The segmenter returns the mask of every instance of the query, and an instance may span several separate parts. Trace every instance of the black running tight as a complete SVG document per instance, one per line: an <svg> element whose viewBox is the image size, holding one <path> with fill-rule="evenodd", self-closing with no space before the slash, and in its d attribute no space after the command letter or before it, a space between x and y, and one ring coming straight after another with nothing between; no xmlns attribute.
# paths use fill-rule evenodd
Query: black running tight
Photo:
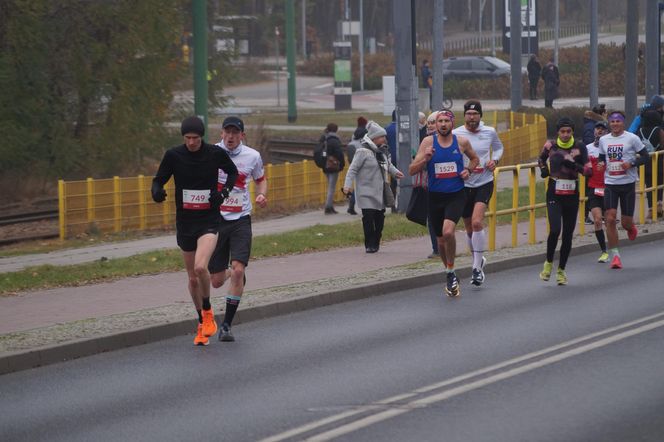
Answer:
<svg viewBox="0 0 664 442"><path fill-rule="evenodd" d="M550 227L550 231L547 240L546 260L552 263L556 246L562 230L562 240L560 254L559 268L564 269L571 251L573 235L577 219L579 204L579 197L578 193L571 195L555 195L552 188L555 186L550 186L547 196L547 214Z"/></svg>

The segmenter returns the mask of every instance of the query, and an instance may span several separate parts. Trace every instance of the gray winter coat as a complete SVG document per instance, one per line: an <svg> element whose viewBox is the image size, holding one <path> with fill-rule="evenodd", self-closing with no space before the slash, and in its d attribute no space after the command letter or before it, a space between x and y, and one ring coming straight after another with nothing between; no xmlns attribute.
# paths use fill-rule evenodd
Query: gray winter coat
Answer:
<svg viewBox="0 0 664 442"><path fill-rule="evenodd" d="M344 188L351 188L354 180L355 182L355 193L356 203L360 209L369 209L382 210L386 208L383 199L383 175L373 147L366 143L362 143L362 147L357 150L347 172L344 184ZM382 151L386 159L386 163L383 168L388 167L385 177L389 174L394 177L399 170L391 163L389 156L389 152Z"/></svg>

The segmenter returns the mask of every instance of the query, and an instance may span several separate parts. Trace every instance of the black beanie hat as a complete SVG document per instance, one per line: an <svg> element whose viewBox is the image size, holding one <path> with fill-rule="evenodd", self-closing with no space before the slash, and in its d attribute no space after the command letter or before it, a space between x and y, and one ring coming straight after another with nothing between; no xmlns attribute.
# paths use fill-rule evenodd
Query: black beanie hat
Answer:
<svg viewBox="0 0 664 442"><path fill-rule="evenodd" d="M558 120L556 127L558 131L561 127L570 127L574 132L575 128L575 127L574 123L572 119L568 117L563 117Z"/></svg>
<svg viewBox="0 0 664 442"><path fill-rule="evenodd" d="M191 116L183 120L181 126L181 133L183 136L188 133L196 133L202 137L205 133L205 127L203 121L199 118L195 116Z"/></svg>
<svg viewBox="0 0 664 442"><path fill-rule="evenodd" d="M482 117L482 107L480 102L476 100L469 100L464 103L464 115L468 110L472 110L477 111Z"/></svg>

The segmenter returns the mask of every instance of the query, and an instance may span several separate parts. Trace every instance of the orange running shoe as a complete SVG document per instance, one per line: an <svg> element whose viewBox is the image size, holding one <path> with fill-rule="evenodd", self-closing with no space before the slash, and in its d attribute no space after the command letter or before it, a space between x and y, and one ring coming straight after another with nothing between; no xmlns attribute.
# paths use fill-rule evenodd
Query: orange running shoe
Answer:
<svg viewBox="0 0 664 442"><path fill-rule="evenodd" d="M638 231L635 225L632 225L632 227L628 232L627 231L629 240L633 240L632 241L636 239L638 232Z"/></svg>
<svg viewBox="0 0 664 442"><path fill-rule="evenodd" d="M620 257L618 255L614 255L614 256L611 262L610 267L612 269L622 269L622 265Z"/></svg>
<svg viewBox="0 0 664 442"><path fill-rule="evenodd" d="M201 346L206 346L209 344L209 340L203 333L203 324L199 323L198 324L197 329L197 333L194 339L194 345Z"/></svg>
<svg viewBox="0 0 664 442"><path fill-rule="evenodd" d="M217 325L214 316L213 309L207 310L202 310L203 324L202 322L203 331L203 335L207 337L214 335L217 331Z"/></svg>

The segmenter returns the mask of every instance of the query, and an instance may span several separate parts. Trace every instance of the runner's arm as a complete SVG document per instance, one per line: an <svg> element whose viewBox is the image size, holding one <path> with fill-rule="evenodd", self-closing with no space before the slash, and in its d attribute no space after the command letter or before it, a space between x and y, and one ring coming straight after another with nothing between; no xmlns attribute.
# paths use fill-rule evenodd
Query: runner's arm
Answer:
<svg viewBox="0 0 664 442"><path fill-rule="evenodd" d="M473 149L469 140L463 137L459 136L457 138L461 152L468 157L469 161L467 168L469 175L479 164L479 158Z"/></svg>
<svg viewBox="0 0 664 442"><path fill-rule="evenodd" d="M428 161L432 158L433 154L433 136L426 136L422 141L419 146L418 151L408 168L408 172L410 176L414 176L425 168Z"/></svg>

